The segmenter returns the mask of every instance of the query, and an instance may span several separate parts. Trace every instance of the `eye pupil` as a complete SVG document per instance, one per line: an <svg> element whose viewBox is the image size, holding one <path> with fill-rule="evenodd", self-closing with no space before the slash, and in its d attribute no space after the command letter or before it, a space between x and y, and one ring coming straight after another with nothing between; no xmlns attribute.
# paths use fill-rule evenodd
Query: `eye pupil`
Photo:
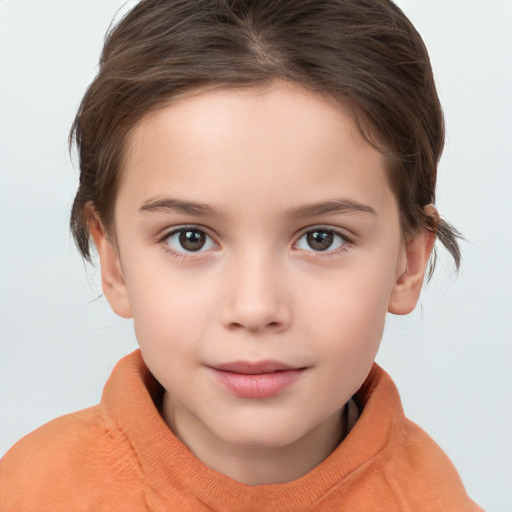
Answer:
<svg viewBox="0 0 512 512"><path fill-rule="evenodd" d="M307 234L307 242L310 247L315 250L320 251L324 251L328 249L332 245L334 237L334 233L327 231L313 231Z"/></svg>
<svg viewBox="0 0 512 512"><path fill-rule="evenodd" d="M197 251L201 249L205 244L206 240L206 236L203 232L196 230L182 230L179 236L179 241L181 246L188 251Z"/></svg>

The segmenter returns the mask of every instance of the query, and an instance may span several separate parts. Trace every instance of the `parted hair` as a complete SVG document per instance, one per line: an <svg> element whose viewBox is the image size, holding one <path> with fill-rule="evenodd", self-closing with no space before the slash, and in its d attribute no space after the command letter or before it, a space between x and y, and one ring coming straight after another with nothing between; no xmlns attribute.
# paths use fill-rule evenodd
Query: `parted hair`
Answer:
<svg viewBox="0 0 512 512"><path fill-rule="evenodd" d="M70 144L77 143L80 172L79 187L72 207L70 227L80 252L88 260L91 256L88 217L93 210L114 240L113 211L122 173L123 160L130 132L146 113L203 87L237 88L264 85L278 79L294 82L333 99L349 111L365 139L387 157L390 182L398 200L403 234L411 238L422 226L434 232L452 255L458 268L460 262L459 233L439 216L427 214L424 206L435 203L437 168L444 144L444 121L427 50L418 32L399 8L389 0L142 0L107 32L98 72L84 95L70 133Z"/></svg>

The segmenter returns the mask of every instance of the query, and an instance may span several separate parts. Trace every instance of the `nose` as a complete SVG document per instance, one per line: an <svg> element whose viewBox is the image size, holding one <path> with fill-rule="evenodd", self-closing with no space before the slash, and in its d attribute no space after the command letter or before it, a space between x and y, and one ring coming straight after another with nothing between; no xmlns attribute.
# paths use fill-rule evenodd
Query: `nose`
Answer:
<svg viewBox="0 0 512 512"><path fill-rule="evenodd" d="M290 306L287 295L283 270L264 257L253 256L243 258L242 261L233 264L230 269L226 284L225 302L222 308L222 322L225 328L232 330L246 330L254 333L265 332L272 332L276 333L284 331L289 327L292 317Z"/></svg>

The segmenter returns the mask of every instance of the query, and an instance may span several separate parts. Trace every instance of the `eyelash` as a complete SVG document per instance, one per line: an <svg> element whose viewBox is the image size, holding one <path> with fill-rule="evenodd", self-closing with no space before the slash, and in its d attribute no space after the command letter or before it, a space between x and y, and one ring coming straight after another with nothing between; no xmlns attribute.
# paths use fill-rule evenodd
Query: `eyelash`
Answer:
<svg viewBox="0 0 512 512"><path fill-rule="evenodd" d="M317 226L311 226L301 232L292 246L296 250L309 253L310 257L318 258L319 257L326 258L336 256L341 253L347 251L349 246L352 244L352 240L344 233L331 227L319 225ZM295 247L303 237L315 231L328 232L342 239L343 243L340 247L333 250L326 249L325 251L320 251L301 249ZM171 248L167 242L170 237L187 230L200 232L207 236L218 248L219 245L204 227L196 225L181 225L173 228L163 234L157 241L161 245L163 245L165 251L178 260L182 261L195 253L200 254L207 251L200 250L196 251L185 251L181 252Z"/></svg>
<svg viewBox="0 0 512 512"><path fill-rule="evenodd" d="M336 257L341 253L346 252L352 243L352 240L343 232L337 229L328 226L318 225L316 226L311 226L302 231L294 244L294 248L302 238L308 234L317 231L331 233L340 238L343 242L341 246L333 250L329 249L329 248L324 251L316 251L311 248L311 250L302 250L308 253L309 257L320 258Z"/></svg>
<svg viewBox="0 0 512 512"><path fill-rule="evenodd" d="M203 227L198 225L181 225L173 228L165 232L157 241L164 248L165 252L169 254L180 261L182 261L189 257L195 253L200 254L207 251L194 251L184 252L177 251L170 246L167 241L170 237L178 233L189 230L204 233L216 246L220 245L215 241L213 237L209 235L207 230Z"/></svg>

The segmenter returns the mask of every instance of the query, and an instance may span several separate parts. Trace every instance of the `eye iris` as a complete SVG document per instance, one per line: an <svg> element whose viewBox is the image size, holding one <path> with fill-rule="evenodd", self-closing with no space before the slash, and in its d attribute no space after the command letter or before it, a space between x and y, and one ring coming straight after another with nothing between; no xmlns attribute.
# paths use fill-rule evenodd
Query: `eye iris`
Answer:
<svg viewBox="0 0 512 512"><path fill-rule="evenodd" d="M332 245L334 237L333 233L328 231L313 231L307 234L307 242L310 247L315 250L320 251L324 251L328 249Z"/></svg>
<svg viewBox="0 0 512 512"><path fill-rule="evenodd" d="M185 249L189 251L197 251L201 249L204 245L206 241L206 236L204 232L193 230L182 230L179 236L179 241L181 246Z"/></svg>

